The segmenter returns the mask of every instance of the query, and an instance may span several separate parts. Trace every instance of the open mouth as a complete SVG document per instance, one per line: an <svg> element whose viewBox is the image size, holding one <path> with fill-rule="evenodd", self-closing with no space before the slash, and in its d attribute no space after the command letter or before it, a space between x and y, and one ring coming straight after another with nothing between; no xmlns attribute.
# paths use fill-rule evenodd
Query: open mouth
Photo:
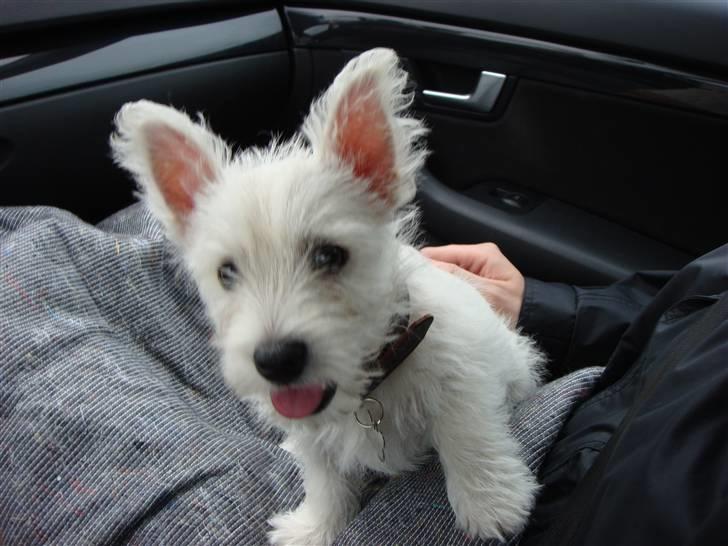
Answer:
<svg viewBox="0 0 728 546"><path fill-rule="evenodd" d="M271 398L272 404L278 413L285 417L292 419L300 419L323 411L331 401L336 391L336 385L330 385L316 384L314 385L303 385L287 386L271 392Z"/></svg>

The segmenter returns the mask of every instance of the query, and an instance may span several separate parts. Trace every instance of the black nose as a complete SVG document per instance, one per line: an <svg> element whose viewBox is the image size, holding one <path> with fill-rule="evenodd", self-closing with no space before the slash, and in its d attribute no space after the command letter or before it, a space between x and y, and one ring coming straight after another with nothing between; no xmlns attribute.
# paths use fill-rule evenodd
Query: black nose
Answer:
<svg viewBox="0 0 728 546"><path fill-rule="evenodd" d="M306 365L308 353L307 345L299 340L284 340L264 341L256 347L253 357L258 372L265 378L275 383L282 384L290 383L300 376Z"/></svg>

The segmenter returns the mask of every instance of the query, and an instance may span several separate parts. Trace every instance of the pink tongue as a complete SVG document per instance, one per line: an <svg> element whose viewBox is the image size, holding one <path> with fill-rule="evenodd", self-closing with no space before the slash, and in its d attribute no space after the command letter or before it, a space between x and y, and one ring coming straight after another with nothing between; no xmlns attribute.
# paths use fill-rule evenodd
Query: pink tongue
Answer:
<svg viewBox="0 0 728 546"><path fill-rule="evenodd" d="M293 419L303 418L314 413L321 403L325 390L323 385L306 385L308 386L289 387L278 390L271 393L271 400L274 407L279 413L285 417Z"/></svg>

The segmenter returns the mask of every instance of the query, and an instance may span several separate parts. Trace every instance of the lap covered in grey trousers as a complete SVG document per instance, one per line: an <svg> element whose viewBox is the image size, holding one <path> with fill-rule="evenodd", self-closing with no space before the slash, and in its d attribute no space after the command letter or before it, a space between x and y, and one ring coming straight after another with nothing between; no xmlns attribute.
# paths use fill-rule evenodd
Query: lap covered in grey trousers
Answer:
<svg viewBox="0 0 728 546"><path fill-rule="evenodd" d="M138 204L93 227L66 212L48 208L13 208L0 211L0 544L265 544L266 522L276 512L294 507L303 499L299 473L289 454L279 447L281 434L260 424L246 405L234 397L223 384L210 341L211 332L196 291L176 262L156 223ZM476 542L455 527L439 465L435 456L422 469L370 487L363 510L338 539L339 544L472 544ZM529 465L536 471L573 404L585 395L601 370L589 367L543 387L536 397L518 408L512 423Z"/></svg>

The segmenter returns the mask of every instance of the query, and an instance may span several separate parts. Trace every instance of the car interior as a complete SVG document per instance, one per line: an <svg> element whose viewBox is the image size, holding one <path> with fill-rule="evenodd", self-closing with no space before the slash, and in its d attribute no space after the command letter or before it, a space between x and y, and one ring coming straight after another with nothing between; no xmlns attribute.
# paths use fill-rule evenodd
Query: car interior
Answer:
<svg viewBox="0 0 728 546"><path fill-rule="evenodd" d="M246 1L110 0L105 2L17 3L3 14L0 29L0 206L46 205L64 208L93 224L135 201L131 179L111 162L108 143L113 117L123 103L144 98L205 115L213 129L237 146L264 145L274 136L293 134L311 103L347 61L361 51L380 46L395 48L411 77L415 114L427 122L431 155L420 179L417 200L423 215L424 240L436 244L494 241L527 276L581 284L608 283L640 269L674 269L724 242L728 233L722 197L728 110L728 12L720 2L691 1L611 3L381 0Z"/></svg>
<svg viewBox="0 0 728 546"><path fill-rule="evenodd" d="M724 0L632 0L628 2L527 0L158 0L50 1L0 0L0 207L48 206L63 209L94 226L137 201L133 179L113 162L109 144L116 114L126 102L146 99L203 115L212 129L239 149L294 135L313 102L349 60L372 47L394 48L408 73L413 115L425 120L430 155L419 177L416 200L422 219L421 245L494 242L525 276L579 285L606 285L640 270L675 270L728 241L724 194L728 113L728 9ZM0 232L33 217L49 234L24 233L0 251L0 264L8 298L0 318L0 379L2 438L0 477L9 488L0 509L0 540L45 543L54 532L58 543L262 543L269 515L298 502L298 469L273 430L259 428L254 412L229 392L218 375L218 357L198 300L157 244L138 249L122 237L97 238L53 220L68 214L45 210L36 215L23 209L0 218ZM427 528L440 543L472 545L477 538L456 529L440 468L436 461L388 486L375 479L362 504L363 510L338 544L385 543L374 536L405 537L395 543L412 542L413 529ZM546 394L518 413L511 424L531 448L529 465L540 464L572 408L600 378L599 361L542 387ZM106 236L128 219L123 212L90 232ZM549 543L564 543L558 525ZM531 530L549 522L532 516ZM69 244L67 233L78 234L77 246ZM706 403L699 416L715 409Z"/></svg>

